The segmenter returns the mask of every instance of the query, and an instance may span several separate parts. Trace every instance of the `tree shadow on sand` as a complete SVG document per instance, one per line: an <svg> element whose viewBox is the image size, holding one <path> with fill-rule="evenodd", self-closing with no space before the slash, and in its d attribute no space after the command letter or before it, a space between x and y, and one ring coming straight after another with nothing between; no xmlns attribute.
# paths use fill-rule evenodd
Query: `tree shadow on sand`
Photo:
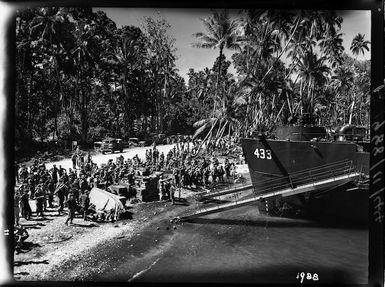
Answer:
<svg viewBox="0 0 385 287"><path fill-rule="evenodd" d="M83 227L90 228L99 226L97 224L92 222L93 223L74 223L70 226L79 227Z"/></svg>
<svg viewBox="0 0 385 287"><path fill-rule="evenodd" d="M174 205L189 206L189 204L185 198L180 198L176 197L174 201Z"/></svg>
<svg viewBox="0 0 385 287"><path fill-rule="evenodd" d="M35 222L42 221L50 221L54 220L52 218L48 218L46 214L44 217L39 217L31 218L30 221L37 221Z"/></svg>
<svg viewBox="0 0 385 287"><path fill-rule="evenodd" d="M20 266L34 264L49 264L48 260L35 261L31 260L32 261L24 261L26 262L20 261L16 261L14 262L14 266L18 267Z"/></svg>
<svg viewBox="0 0 385 287"><path fill-rule="evenodd" d="M59 214L57 212L54 214L49 214L45 216L50 217L63 217L69 214L65 213Z"/></svg>
<svg viewBox="0 0 385 287"><path fill-rule="evenodd" d="M38 223L32 223L22 224L23 227L29 229L42 229L40 228L46 226L45 224L37 222Z"/></svg>
<svg viewBox="0 0 385 287"><path fill-rule="evenodd" d="M190 205L186 202L183 202L175 201L174 205L183 206L188 206Z"/></svg>
<svg viewBox="0 0 385 287"><path fill-rule="evenodd" d="M16 251L19 253L26 253L30 251L34 248L37 247L41 247L41 245L37 243L28 242L24 242L21 247Z"/></svg>
<svg viewBox="0 0 385 287"><path fill-rule="evenodd" d="M18 275L25 276L31 274L28 272L15 272L14 275Z"/></svg>

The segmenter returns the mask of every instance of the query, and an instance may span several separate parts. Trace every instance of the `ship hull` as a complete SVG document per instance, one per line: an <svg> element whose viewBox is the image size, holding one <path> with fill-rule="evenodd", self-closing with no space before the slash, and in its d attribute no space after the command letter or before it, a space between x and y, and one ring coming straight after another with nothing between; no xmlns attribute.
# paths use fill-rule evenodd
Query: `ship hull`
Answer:
<svg viewBox="0 0 385 287"><path fill-rule="evenodd" d="M340 170L343 165L349 164L352 169L364 175L369 173L369 152L357 152L357 145L350 142L323 142L301 141L268 140L262 137L255 139L242 139L242 146L246 161L249 167L250 177L256 194L262 194L275 189L293 187L293 179L299 181L305 177L311 178L319 169L319 173L334 173L333 168ZM332 218L336 220L351 220L355 222L365 224L368 219L368 191L357 187L354 182L343 183L343 184L321 188L295 195L278 198L274 204L285 202L301 208L301 213L319 219Z"/></svg>

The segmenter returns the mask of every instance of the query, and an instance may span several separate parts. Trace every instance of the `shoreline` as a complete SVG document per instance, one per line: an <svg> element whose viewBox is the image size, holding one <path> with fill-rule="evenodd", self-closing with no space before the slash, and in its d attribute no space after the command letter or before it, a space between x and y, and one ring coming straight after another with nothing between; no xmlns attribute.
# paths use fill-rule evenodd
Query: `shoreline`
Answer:
<svg viewBox="0 0 385 287"><path fill-rule="evenodd" d="M74 220L74 224L69 226L65 225L66 215L58 216L56 208L52 209L48 208L45 218L38 218L34 217L28 221L20 217L20 224L26 227L30 237L25 241L28 247L26 252L14 255L13 269L13 278L15 282L32 281L50 281L55 278L54 274L59 273L61 268L73 262L91 255L88 253L107 243L120 239L129 240L134 236L139 234L151 224L163 224L174 217L181 215L197 208L198 203L194 197L200 193L192 190L182 188L181 196L186 202L173 205L167 201L163 201L145 202L137 204L127 211L132 212L132 219L124 219L111 223L98 223L91 221L84 221L78 213ZM244 171L248 168L244 165L237 165L237 174L241 174L245 177ZM228 183L229 186L235 186L238 184ZM76 276L68 280L73 280L78 277ZM33 204L31 209L35 210Z"/></svg>

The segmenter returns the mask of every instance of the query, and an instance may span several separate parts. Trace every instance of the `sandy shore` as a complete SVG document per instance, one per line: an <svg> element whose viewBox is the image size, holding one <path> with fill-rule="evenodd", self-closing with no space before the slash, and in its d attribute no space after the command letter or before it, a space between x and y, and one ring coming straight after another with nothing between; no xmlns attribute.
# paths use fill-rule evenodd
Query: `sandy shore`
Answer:
<svg viewBox="0 0 385 287"><path fill-rule="evenodd" d="M14 256L14 279L18 281L56 281L57 276L66 281L78 280L90 272L95 273L95 268L102 268L101 265L90 264L90 261L100 246L110 245L122 239L127 240L136 235L140 237L140 233L150 225L155 226L164 226L168 224L170 219L187 214L196 209L199 203L193 198L196 192L186 189L182 189L181 197L182 201L175 205L167 201L146 203L141 203L134 206L130 211L132 215L131 219L120 220L114 223L97 223L90 221L84 221L78 214L70 226L65 225L66 215L58 216L56 209L49 209L44 219L34 217L30 220L20 219L20 223L28 229L29 237L26 241L26 248ZM80 261L84 261L84 270L71 270L72 262ZM62 266L67 266L64 271ZM172 228L171 224L167 229Z"/></svg>
<svg viewBox="0 0 385 287"><path fill-rule="evenodd" d="M120 220L114 223L98 223L90 221L85 221L78 215L74 220L72 225L65 225L66 215L58 216L56 209L48 209L45 218L38 218L34 217L30 220L21 219L19 223L28 229L29 237L21 253L14 255L14 278L18 281L34 281L47 280L51 281L56 279L51 275L58 271L63 263L78 259L87 255L91 256L90 250L102 245L121 238L129 239L132 235L137 234L151 222L169 220L173 211L177 210L177 212L193 208L193 204L186 208L180 205L173 206L170 202L164 201L162 202L142 203L135 206L129 211L132 213L132 219ZM187 190L182 190L182 197L188 197L192 193Z"/></svg>
<svg viewBox="0 0 385 287"><path fill-rule="evenodd" d="M61 272L62 266L71 266L71 262L84 260L84 272L90 271L94 268L101 268L100 265L90 264L93 254L98 251L98 247L107 244L112 244L122 239L128 239L134 235L138 235L149 225L167 224L172 217L185 214L198 206L193 196L197 191L182 189L181 197L184 201L174 206L169 202L161 202L143 203L135 205L129 210L132 215L132 219L126 219L113 223L97 223L90 221L84 221L79 215L73 220L74 224L69 226L65 225L66 215L58 216L56 208L46 210L45 218L39 218L33 217L28 221L23 218L20 219L20 224L27 228L29 235L25 247L22 252L14 255L14 280L19 281L57 281L57 277L65 281L79 280L83 271L66 269L65 273ZM94 156L93 160L99 164L107 162L110 158L114 159L122 154L117 153L104 155L100 154ZM134 148L125 151L122 155L126 158L136 154L144 159L146 148ZM70 158L60 161L46 164L47 168L51 168L53 164L60 165L65 168L69 168L72 164ZM162 152L168 152L174 145L167 145L157 147ZM246 165L237 166L237 173L248 173ZM32 210L35 211L34 201L31 201Z"/></svg>

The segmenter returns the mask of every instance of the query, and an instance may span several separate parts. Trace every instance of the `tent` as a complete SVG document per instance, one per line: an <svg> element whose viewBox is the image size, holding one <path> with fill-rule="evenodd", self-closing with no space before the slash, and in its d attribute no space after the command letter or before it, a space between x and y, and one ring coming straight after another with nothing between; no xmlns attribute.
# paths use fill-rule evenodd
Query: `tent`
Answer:
<svg viewBox="0 0 385 287"><path fill-rule="evenodd" d="M125 212L125 208L123 204L120 200L120 197L99 188L92 188L89 195L90 201L90 205L94 205L97 212L98 211L106 211L107 213L111 211L112 210L114 210L114 220L120 219L119 218L121 213Z"/></svg>

